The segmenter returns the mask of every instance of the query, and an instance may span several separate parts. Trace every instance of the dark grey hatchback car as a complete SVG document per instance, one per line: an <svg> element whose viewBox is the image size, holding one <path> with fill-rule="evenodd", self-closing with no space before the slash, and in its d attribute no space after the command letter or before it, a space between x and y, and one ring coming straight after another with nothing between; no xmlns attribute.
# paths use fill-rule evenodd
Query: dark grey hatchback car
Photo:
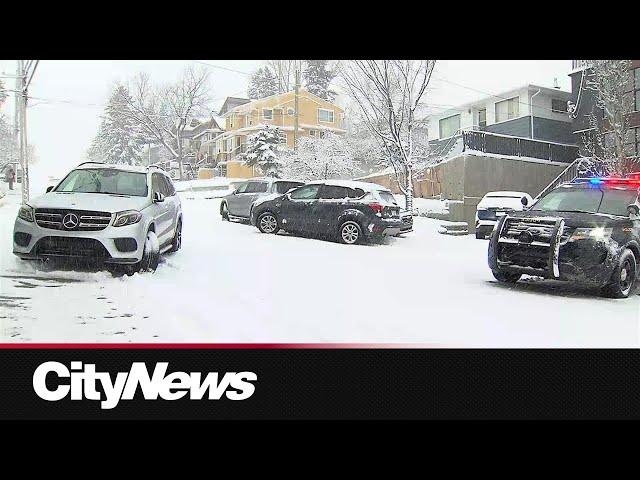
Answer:
<svg viewBox="0 0 640 480"><path fill-rule="evenodd" d="M379 185L364 182L332 180L311 182L288 193L275 198L255 203L251 212L251 223L263 233L277 233L280 229L293 233L335 237L339 242L347 244L356 244L378 237L398 235L405 227L400 217L400 210L391 191Z"/></svg>

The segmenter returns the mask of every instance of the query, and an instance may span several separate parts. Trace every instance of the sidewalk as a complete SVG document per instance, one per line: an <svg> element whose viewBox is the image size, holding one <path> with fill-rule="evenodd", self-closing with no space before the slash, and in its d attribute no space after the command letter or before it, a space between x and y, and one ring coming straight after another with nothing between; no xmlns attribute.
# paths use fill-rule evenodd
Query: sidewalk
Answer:
<svg viewBox="0 0 640 480"><path fill-rule="evenodd" d="M4 183L0 183L0 207L6 205L16 205L22 203L22 193L20 184L14 184L14 189L9 191L7 183L3 182Z"/></svg>

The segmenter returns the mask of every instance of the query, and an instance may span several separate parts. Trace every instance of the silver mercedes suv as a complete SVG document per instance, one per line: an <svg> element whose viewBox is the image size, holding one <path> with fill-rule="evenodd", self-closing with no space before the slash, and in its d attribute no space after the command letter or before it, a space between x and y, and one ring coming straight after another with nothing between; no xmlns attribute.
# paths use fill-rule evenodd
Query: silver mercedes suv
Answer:
<svg viewBox="0 0 640 480"><path fill-rule="evenodd" d="M56 185L47 188L47 193L21 206L14 226L13 253L22 259L31 260L64 257L104 263L110 271L124 270L129 275L142 271L155 271L161 253L180 250L182 235L182 214L181 203L170 178L164 171L154 167L144 167L85 162L74 169Z"/></svg>

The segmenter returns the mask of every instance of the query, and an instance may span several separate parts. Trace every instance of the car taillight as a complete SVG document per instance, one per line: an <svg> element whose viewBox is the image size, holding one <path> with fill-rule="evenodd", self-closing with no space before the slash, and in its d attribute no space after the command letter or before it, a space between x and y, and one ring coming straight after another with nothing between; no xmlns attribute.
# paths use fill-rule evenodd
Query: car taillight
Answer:
<svg viewBox="0 0 640 480"><path fill-rule="evenodd" d="M384 207L381 205L377 203L371 203L367 205L374 211L377 216L382 216L382 211Z"/></svg>

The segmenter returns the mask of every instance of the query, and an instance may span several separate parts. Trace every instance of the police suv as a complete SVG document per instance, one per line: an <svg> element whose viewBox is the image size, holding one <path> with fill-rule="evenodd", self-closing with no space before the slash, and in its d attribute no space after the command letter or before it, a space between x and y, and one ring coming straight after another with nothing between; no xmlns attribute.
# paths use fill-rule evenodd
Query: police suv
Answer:
<svg viewBox="0 0 640 480"><path fill-rule="evenodd" d="M627 298L632 292L636 284L640 259L640 204L638 200L640 180L619 178L585 178L563 184L536 201L524 212L513 212L501 218L492 233L488 253L489 265L495 278L500 282L515 283L525 274L553 279L583 283L601 287L603 294L616 298Z"/></svg>

